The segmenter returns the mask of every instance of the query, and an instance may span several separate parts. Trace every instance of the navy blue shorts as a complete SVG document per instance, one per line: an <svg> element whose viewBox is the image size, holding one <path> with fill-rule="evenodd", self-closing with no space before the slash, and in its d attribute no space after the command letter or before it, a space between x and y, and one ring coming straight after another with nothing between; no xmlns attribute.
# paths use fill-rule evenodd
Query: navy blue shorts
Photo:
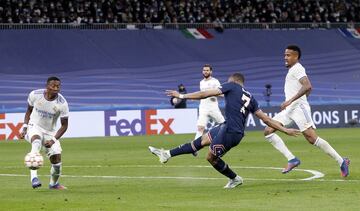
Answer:
<svg viewBox="0 0 360 211"><path fill-rule="evenodd" d="M209 131L207 135L208 135L211 142L210 146L210 150L215 156L220 157L222 156L228 151L232 148L238 145L243 137L243 134L241 133L228 132L226 123L223 123L213 128Z"/></svg>

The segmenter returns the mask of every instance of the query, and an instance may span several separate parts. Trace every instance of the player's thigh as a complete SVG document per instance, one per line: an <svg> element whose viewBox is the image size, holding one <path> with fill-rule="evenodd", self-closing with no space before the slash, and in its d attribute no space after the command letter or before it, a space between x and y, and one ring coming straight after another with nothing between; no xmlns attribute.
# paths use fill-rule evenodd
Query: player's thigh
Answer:
<svg viewBox="0 0 360 211"><path fill-rule="evenodd" d="M276 114L276 115L272 118L276 121L280 122L282 125L287 126L293 123L293 120L291 118L288 110L282 110L281 112Z"/></svg>
<svg viewBox="0 0 360 211"><path fill-rule="evenodd" d="M211 143L209 147L211 152L216 156L219 157L223 156L224 154L232 148L239 144L243 136L243 134L235 133L228 133L227 130L227 126L224 124L222 124L217 127L218 129L216 136L210 136L211 138Z"/></svg>
<svg viewBox="0 0 360 211"><path fill-rule="evenodd" d="M309 128L312 127L315 129L316 127L311 117L311 111L310 106L304 105L305 104L301 104L295 108L291 113L291 117L296 124L298 126L300 131L303 132Z"/></svg>
<svg viewBox="0 0 360 211"><path fill-rule="evenodd" d="M62 150L62 148L60 142L61 141L56 141L50 148L46 148L45 146L45 152L48 157L50 157L54 155L61 154ZM45 134L44 137L45 140L49 140L53 139L54 136L53 135Z"/></svg>
<svg viewBox="0 0 360 211"><path fill-rule="evenodd" d="M33 142L31 141L34 136L37 136L41 138L39 139L43 142L44 137L44 133L35 126L31 125L29 125L27 131L26 135L25 136L25 140L31 144Z"/></svg>
<svg viewBox="0 0 360 211"><path fill-rule="evenodd" d="M217 109L212 110L210 114L210 115L214 120L215 122L219 124L224 122L225 120L219 108L215 108Z"/></svg>
<svg viewBox="0 0 360 211"><path fill-rule="evenodd" d="M199 114L197 122L197 126L203 127L207 127L206 126L209 120L209 112L207 111L200 111Z"/></svg>

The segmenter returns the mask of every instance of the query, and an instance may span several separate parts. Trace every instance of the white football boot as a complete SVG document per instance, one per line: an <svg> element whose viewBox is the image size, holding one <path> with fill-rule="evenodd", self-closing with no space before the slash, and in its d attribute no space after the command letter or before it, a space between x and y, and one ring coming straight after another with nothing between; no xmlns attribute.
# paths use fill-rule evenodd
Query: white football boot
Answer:
<svg viewBox="0 0 360 211"><path fill-rule="evenodd" d="M230 189L234 188L239 185L243 184L243 180L242 177L238 176L237 176L233 179L229 179L229 182L223 187L226 189Z"/></svg>
<svg viewBox="0 0 360 211"><path fill-rule="evenodd" d="M166 163L170 158L171 157L168 151L163 149L160 149L150 146L148 147L151 153L159 157L159 161L162 163Z"/></svg>

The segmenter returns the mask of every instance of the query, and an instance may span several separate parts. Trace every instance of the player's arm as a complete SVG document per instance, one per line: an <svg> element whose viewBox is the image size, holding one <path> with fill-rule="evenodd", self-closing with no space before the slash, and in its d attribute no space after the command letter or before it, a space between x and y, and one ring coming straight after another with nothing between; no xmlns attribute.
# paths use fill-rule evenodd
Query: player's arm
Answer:
<svg viewBox="0 0 360 211"><path fill-rule="evenodd" d="M284 133L290 136L296 136L300 134L300 131L296 129L291 128L287 128L283 127L280 123L274 120L268 116L260 109L258 109L254 114L260 119L267 125Z"/></svg>
<svg viewBox="0 0 360 211"><path fill-rule="evenodd" d="M25 114L23 127L22 131L20 135L20 137L22 140L25 136L27 132L27 129L31 114L33 110L33 106L32 106L28 104L27 110Z"/></svg>
<svg viewBox="0 0 360 211"><path fill-rule="evenodd" d="M217 88L218 89L214 89L208 90L195 92L191 93L183 94L179 94L177 91L173 90L166 90L166 92L167 96L174 97L182 99L202 99L213 96L218 96L222 94L222 92L221 90Z"/></svg>
<svg viewBox="0 0 360 211"><path fill-rule="evenodd" d="M299 80L302 86L300 90L299 90L297 94L290 99L286 101L281 104L281 110L285 109L288 106L293 102L301 97L302 97L305 93L308 97L312 89L312 86L310 81L308 77L306 76L305 76L300 79Z"/></svg>
<svg viewBox="0 0 360 211"><path fill-rule="evenodd" d="M66 131L68 127L68 117L62 117L61 119L60 117L61 126L56 133L54 137L55 137L55 140L54 139L45 141L44 144L45 147L50 148L55 142L56 141L58 141Z"/></svg>

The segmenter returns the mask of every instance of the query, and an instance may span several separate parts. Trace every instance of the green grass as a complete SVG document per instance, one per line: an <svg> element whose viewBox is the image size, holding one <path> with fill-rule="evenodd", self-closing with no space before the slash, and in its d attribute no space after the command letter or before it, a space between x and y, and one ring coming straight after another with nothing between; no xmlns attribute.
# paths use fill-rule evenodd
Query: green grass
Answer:
<svg viewBox="0 0 360 211"><path fill-rule="evenodd" d="M185 155L173 158L165 165L160 164L157 158L148 152L147 145L158 147L172 148L192 139L193 135L120 137L67 139L62 140L63 154L63 176L60 182L67 186L69 190L61 191L46 189L49 178L49 161L38 171L43 185L40 189L33 190L30 185L29 172L23 165L23 157L30 149L30 145L23 141L12 141L0 142L0 210L359 210L360 186L359 150L360 146L360 129L326 129L318 130L318 134L325 139L343 156L348 156L351 160L350 177L341 179L339 168L335 161L317 148L307 143L303 137L292 138L282 136L293 153L300 158L302 162L300 169L318 170L326 175L322 178L309 181L300 180L312 176L309 172L295 171L283 176L279 169L253 168L246 167L283 167L287 160L263 139L262 132L248 132L240 144L223 158L236 172L244 178L244 184L232 190L223 190L227 179L211 168L205 159L206 148L196 158L191 155ZM116 176L106 178L100 176Z"/></svg>

